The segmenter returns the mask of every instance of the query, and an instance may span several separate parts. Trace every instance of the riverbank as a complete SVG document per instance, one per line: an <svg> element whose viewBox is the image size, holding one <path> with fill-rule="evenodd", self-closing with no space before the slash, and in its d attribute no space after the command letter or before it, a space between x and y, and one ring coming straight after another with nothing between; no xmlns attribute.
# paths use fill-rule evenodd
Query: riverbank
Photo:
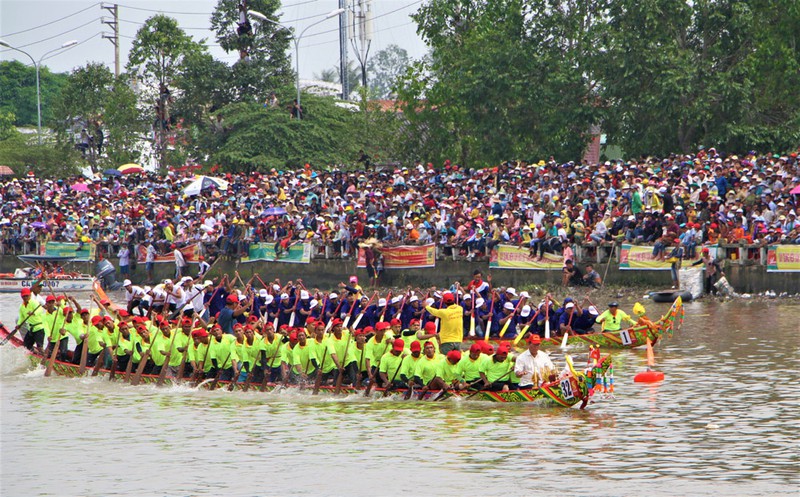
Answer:
<svg viewBox="0 0 800 497"><path fill-rule="evenodd" d="M256 272L265 280L279 279L283 282L300 278L310 286L321 288L334 288L341 282L346 282L351 274L357 274L363 286L367 280L366 270L356 268L356 260L322 259L314 259L308 264L297 264L266 262L239 263L222 259L214 266L212 277L227 273L232 276L237 270L245 282ZM380 280L380 285L384 287L412 287L448 286L457 281L465 284L470 280L474 269L481 269L485 275L491 273L487 262L473 262L438 260L435 268L386 270ZM795 294L800 290L800 272L768 273L763 266L744 266L727 261L724 269L726 277L737 293L746 294L762 294L769 292ZM669 271L657 270L621 270L617 262L613 261L607 269L605 265L594 266L601 276L608 270L605 280L608 288L635 289L637 293L668 288L671 284ZM511 286L519 288L536 287L552 289L561 288L561 272L556 270L491 269L493 283L497 286ZM23 264L14 256L0 256L0 272L12 272ZM175 266L171 263L160 263L155 265L155 278L159 280L174 276ZM140 264L133 269L131 280L135 283L144 283L146 279L144 265ZM94 263L71 263L72 269L94 275ZM196 266L191 267L192 274L196 274ZM116 265L117 260L110 259Z"/></svg>

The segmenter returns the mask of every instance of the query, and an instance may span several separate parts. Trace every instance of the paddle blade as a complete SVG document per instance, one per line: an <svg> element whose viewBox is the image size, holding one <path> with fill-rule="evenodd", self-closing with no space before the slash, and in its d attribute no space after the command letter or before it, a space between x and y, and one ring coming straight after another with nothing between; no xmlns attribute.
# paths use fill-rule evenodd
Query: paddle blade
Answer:
<svg viewBox="0 0 800 497"><path fill-rule="evenodd" d="M475 335L476 325L475 317L471 315L470 322L469 336L473 336Z"/></svg>
<svg viewBox="0 0 800 497"><path fill-rule="evenodd" d="M289 323L289 328L293 328L295 323L296 317L296 313L293 311L290 316Z"/></svg>
<svg viewBox="0 0 800 497"><path fill-rule="evenodd" d="M546 320L545 323L545 339L550 339L551 337L550 323L549 320Z"/></svg>
<svg viewBox="0 0 800 497"><path fill-rule="evenodd" d="M516 337L513 342L514 345L517 345L527 332L529 327L529 325L525 325L518 335Z"/></svg>
<svg viewBox="0 0 800 497"><path fill-rule="evenodd" d="M568 334L566 331L563 336L561 344L561 348L565 348L567 347L568 339Z"/></svg>
<svg viewBox="0 0 800 497"><path fill-rule="evenodd" d="M356 330L363 316L363 313L360 313L356 318L355 323L354 321L352 328Z"/></svg>
<svg viewBox="0 0 800 497"><path fill-rule="evenodd" d="M509 319L504 325L499 335L502 338L505 334L511 322L511 319Z"/></svg>
<svg viewBox="0 0 800 497"><path fill-rule="evenodd" d="M484 332L484 341L488 342L489 340L489 335L492 323L490 318L490 320L487 321L486 328Z"/></svg>
<svg viewBox="0 0 800 497"><path fill-rule="evenodd" d="M647 363L648 367L652 367L655 365L654 354L652 344L648 336L646 339L646 345Z"/></svg>

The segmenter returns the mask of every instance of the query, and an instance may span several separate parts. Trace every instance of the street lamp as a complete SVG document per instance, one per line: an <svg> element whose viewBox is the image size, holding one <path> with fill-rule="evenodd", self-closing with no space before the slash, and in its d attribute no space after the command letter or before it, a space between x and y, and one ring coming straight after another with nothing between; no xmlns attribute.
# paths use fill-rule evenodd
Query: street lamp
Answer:
<svg viewBox="0 0 800 497"><path fill-rule="evenodd" d="M5 41L0 39L0 45L24 54L30 58L35 68L36 72L37 109L38 119L38 142L40 146L42 143L41 120L41 105L39 72L41 63L45 57L51 53L79 44L77 40L71 40L64 43L59 47L43 54L40 58L38 62L28 53L18 48L12 46Z"/></svg>
<svg viewBox="0 0 800 497"><path fill-rule="evenodd" d="M326 14L324 18L307 26L298 36L294 36L293 29L281 23L270 19L265 15L259 12L250 10L248 14L255 19L261 22L267 22L273 24L290 32L294 43L295 51L296 73L297 103L298 109L301 109L300 102L301 98L300 91L299 56L299 43L306 31L312 27L325 21L331 18L336 17L347 11L343 7L332 11ZM301 119L301 112L298 112L298 119Z"/></svg>

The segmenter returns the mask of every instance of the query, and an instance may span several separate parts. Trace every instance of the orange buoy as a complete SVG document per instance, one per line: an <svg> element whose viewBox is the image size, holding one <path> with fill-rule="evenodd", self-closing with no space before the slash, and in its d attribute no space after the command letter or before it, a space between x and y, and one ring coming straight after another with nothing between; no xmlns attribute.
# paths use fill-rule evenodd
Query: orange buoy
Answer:
<svg viewBox="0 0 800 497"><path fill-rule="evenodd" d="M634 377L634 382L648 383L652 383L664 380L664 373L659 371L646 371L638 373Z"/></svg>

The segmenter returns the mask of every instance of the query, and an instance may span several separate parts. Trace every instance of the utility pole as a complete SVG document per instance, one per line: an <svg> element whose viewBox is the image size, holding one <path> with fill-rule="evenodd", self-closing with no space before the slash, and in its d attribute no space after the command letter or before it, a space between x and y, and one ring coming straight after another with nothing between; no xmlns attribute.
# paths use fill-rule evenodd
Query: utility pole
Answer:
<svg viewBox="0 0 800 497"><path fill-rule="evenodd" d="M344 13L340 16L339 23L340 64L340 79L342 90L342 99L346 101L349 100L349 94L350 90L348 77L347 44L347 33L348 25L347 6L348 0L339 0L339 8L345 9Z"/></svg>
<svg viewBox="0 0 800 497"><path fill-rule="evenodd" d="M105 16L101 20L102 23L110 26L113 31L111 35L105 33L101 34L104 39L110 39L115 48L115 77L119 77L120 73L120 52L119 29L118 4L113 4L109 5L101 4L101 8L109 11L113 17L112 20L106 20Z"/></svg>
<svg viewBox="0 0 800 497"><path fill-rule="evenodd" d="M359 62L361 66L362 78L362 85L365 91L367 90L367 62L373 33L371 0L354 0L352 32L350 38L357 56Z"/></svg>

